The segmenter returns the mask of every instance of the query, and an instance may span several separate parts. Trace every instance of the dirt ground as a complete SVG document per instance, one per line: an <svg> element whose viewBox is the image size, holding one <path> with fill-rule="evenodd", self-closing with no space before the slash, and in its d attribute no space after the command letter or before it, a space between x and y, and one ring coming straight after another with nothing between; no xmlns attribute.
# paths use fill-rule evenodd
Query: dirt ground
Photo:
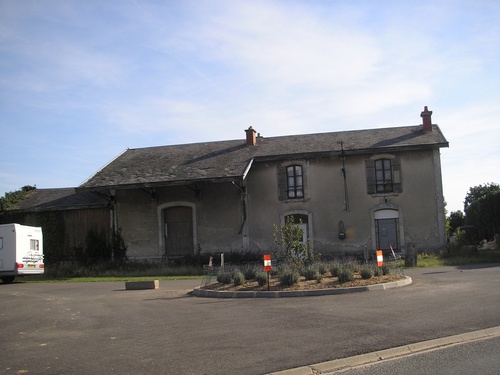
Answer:
<svg viewBox="0 0 500 375"><path fill-rule="evenodd" d="M303 277L301 277L298 283L292 286L286 287L282 286L277 277L271 277L269 285L269 290L274 291L299 290L325 289L328 288L342 288L364 286L385 283L402 279L405 277L398 274L392 274L380 276L375 276L369 279L362 279L359 274L355 274L353 281L340 284L337 277L332 277L330 273L327 273L320 282L313 280L307 280ZM215 283L207 285L203 288L214 290L225 291L268 291L268 285L261 286L260 287L256 281L247 281L246 283L235 287L234 283L228 284Z"/></svg>

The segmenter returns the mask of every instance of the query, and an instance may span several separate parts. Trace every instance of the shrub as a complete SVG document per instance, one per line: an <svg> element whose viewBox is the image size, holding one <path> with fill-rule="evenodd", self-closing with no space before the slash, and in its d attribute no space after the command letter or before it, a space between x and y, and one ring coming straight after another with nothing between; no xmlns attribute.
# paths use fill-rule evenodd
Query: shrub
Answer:
<svg viewBox="0 0 500 375"><path fill-rule="evenodd" d="M237 286L244 284L246 282L244 274L240 271L236 271L233 275L234 285Z"/></svg>
<svg viewBox="0 0 500 375"><path fill-rule="evenodd" d="M321 275L325 275L328 271L328 266L327 264L323 262L319 262L318 264L317 262L317 267L318 271Z"/></svg>
<svg viewBox="0 0 500 375"><path fill-rule="evenodd" d="M299 281L300 276L298 272L294 270L284 270L279 276L280 283L284 286L291 286L295 284Z"/></svg>
<svg viewBox="0 0 500 375"><path fill-rule="evenodd" d="M242 267L241 271L243 274L246 280L251 280L255 279L258 272L258 266L254 264L247 264Z"/></svg>
<svg viewBox="0 0 500 375"><path fill-rule="evenodd" d="M315 280L317 275L319 274L317 267L310 265L303 268L302 273L306 280Z"/></svg>
<svg viewBox="0 0 500 375"><path fill-rule="evenodd" d="M347 258L343 264L342 264L344 268L348 268L353 272L359 272L360 268L360 264L355 260L351 258Z"/></svg>
<svg viewBox="0 0 500 375"><path fill-rule="evenodd" d="M333 277L338 277L339 272L342 268L341 264L337 262L333 262L330 266L330 272Z"/></svg>
<svg viewBox="0 0 500 375"><path fill-rule="evenodd" d="M316 279L317 283L321 283L323 279L323 274L322 274L318 272L315 276L315 281Z"/></svg>
<svg viewBox="0 0 500 375"><path fill-rule="evenodd" d="M368 265L365 265L360 268L360 274L363 279L369 279L373 277L374 273L374 269L372 266Z"/></svg>
<svg viewBox="0 0 500 375"><path fill-rule="evenodd" d="M338 276L339 283L343 283L351 281L354 279L354 273L352 269L348 267L342 267L338 273L337 278Z"/></svg>
<svg viewBox="0 0 500 375"><path fill-rule="evenodd" d="M382 272L383 275L387 275L390 274L390 268L388 264L386 263L385 262L381 268Z"/></svg>
<svg viewBox="0 0 500 375"><path fill-rule="evenodd" d="M261 271L256 274L255 279L260 287L266 285L268 276L266 272Z"/></svg>
<svg viewBox="0 0 500 375"><path fill-rule="evenodd" d="M222 284L227 284L231 283L232 275L231 273L227 271L222 270L217 273L217 281Z"/></svg>

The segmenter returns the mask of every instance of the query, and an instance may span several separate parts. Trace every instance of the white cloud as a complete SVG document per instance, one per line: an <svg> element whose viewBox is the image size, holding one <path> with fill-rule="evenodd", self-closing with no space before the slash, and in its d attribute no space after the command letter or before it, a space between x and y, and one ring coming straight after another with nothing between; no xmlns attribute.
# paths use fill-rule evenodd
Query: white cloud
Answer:
<svg viewBox="0 0 500 375"><path fill-rule="evenodd" d="M442 150L445 196L450 205L461 205L468 187L498 179L498 125L500 121L498 88L500 81L498 63L500 56L500 5L491 0L473 4L466 2L407 2L391 1L374 4L367 2L253 1L190 1L183 2L125 1L120 4L70 1L48 2L4 0L0 2L0 105L4 124L16 124L9 136L13 139L27 133L46 141L67 139L65 146L93 159L86 166L74 159L62 174L71 175L75 165L98 168L106 162L78 143L88 142L76 134L95 134L93 149L120 150L130 147L242 138L244 129L251 125L265 136L417 124L424 105L428 105L450 143L450 149ZM45 174L50 175L55 168L50 155L45 157ZM58 144L46 145L55 152L67 156L67 149ZM4 172L21 176L21 172Z"/></svg>
<svg viewBox="0 0 500 375"><path fill-rule="evenodd" d="M382 54L371 36L352 28L347 30L335 19L328 23L318 19L318 15L307 11L303 8L283 5L278 6L261 2L259 3L235 3L239 5L224 8L221 14L205 17L205 22L192 30L191 37L199 40L201 51L209 58L243 68L251 78L260 84L291 87L297 86L334 87L338 88L360 82L374 72Z"/></svg>

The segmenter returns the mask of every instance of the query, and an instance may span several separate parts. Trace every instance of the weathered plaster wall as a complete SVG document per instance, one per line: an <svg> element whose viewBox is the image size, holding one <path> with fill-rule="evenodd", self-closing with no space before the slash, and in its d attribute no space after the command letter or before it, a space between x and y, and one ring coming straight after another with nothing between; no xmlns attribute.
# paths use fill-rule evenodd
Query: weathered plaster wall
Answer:
<svg viewBox="0 0 500 375"><path fill-rule="evenodd" d="M117 190L116 194L117 210L117 225L122 228L122 234L128 247L127 256L132 257L146 257L150 258L163 256L165 252L164 243L161 238L164 236L161 209L170 206L191 206L194 211L194 223L195 227L193 242L194 252L198 251L207 252L217 252L235 250L242 250L242 235L240 231L243 219L241 197L241 191L230 182L225 183L199 183L190 187L180 186L156 188L151 196L152 190L145 191L138 189Z"/></svg>
<svg viewBox="0 0 500 375"><path fill-rule="evenodd" d="M154 257L159 255L157 236L156 203L148 193L138 189L128 189L126 190L117 190L115 199L116 203L117 226L122 229L122 235L128 248L127 251L127 256L132 257Z"/></svg>
<svg viewBox="0 0 500 375"><path fill-rule="evenodd" d="M306 193L304 199L279 201L278 180L279 162L255 162L245 180L246 194L231 182L219 183L199 183L189 186L180 186L157 188L153 195L139 189L121 190L116 191L116 203L117 223L122 229L130 257L161 257L164 253L161 209L169 205L188 205L194 209L194 252L214 253L245 249L256 250L274 250L273 225L281 223L285 215L301 213L309 218L310 235L316 253L342 255L376 250L374 214L380 209L390 209L399 214L399 237L401 248L405 251L407 244L413 244L421 251L435 251L445 247L444 216L439 150L406 152L398 154L401 160L402 192L370 195L367 191L365 160L373 155L348 156L345 161L347 178L348 206L346 200L342 172L342 162L338 157L295 160L304 166ZM346 236L343 240L339 239L339 221L344 223Z"/></svg>
<svg viewBox="0 0 500 375"><path fill-rule="evenodd" d="M394 193L371 195L367 193L365 159L373 155L348 156L345 161L346 165L348 200L349 211L346 211L344 180L341 173L342 161L338 158L328 158L305 160L296 160L305 166L307 175L306 194L305 199L279 201L277 175L278 162L255 163L248 177L249 223L250 246L261 249L273 247L273 224L280 223L280 215L297 212L310 214L311 219L312 237L315 252L336 254L361 253L366 249L373 252L376 248L373 213L379 209L393 209L399 213L401 228L399 235L400 243L404 251L407 243L417 244L419 250L435 251L445 246L444 227L444 213L438 150L398 153L401 158L401 170L403 189L401 193ZM346 235L344 240L339 239L339 221L344 223Z"/></svg>
<svg viewBox="0 0 500 375"><path fill-rule="evenodd" d="M239 233L242 226L243 218L243 213L241 197L241 192L237 187L227 181L226 183L207 184L201 185L201 196L197 201L198 235L198 244L202 252L214 253L242 249L242 233Z"/></svg>

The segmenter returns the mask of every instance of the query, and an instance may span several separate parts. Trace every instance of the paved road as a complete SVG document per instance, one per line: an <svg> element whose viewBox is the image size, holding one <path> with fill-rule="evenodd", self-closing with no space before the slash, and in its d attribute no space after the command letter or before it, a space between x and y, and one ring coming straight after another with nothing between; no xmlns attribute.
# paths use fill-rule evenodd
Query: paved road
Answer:
<svg viewBox="0 0 500 375"><path fill-rule="evenodd" d="M486 375L496 375L500 374L500 336L495 338L480 340L471 342L442 348L396 359L376 363L348 370L335 372L335 374L350 375L392 375L401 374L424 375L452 375L463 374Z"/></svg>
<svg viewBox="0 0 500 375"><path fill-rule="evenodd" d="M170 374L262 374L350 356L496 326L500 326L500 265L484 267L418 269L406 271L413 279L412 285L392 290L317 297L272 299L215 299L192 297L187 294L199 281L160 281L160 290L124 291L124 283L17 283L0 286L0 323L2 330L0 337L0 374L142 374L147 373Z"/></svg>

